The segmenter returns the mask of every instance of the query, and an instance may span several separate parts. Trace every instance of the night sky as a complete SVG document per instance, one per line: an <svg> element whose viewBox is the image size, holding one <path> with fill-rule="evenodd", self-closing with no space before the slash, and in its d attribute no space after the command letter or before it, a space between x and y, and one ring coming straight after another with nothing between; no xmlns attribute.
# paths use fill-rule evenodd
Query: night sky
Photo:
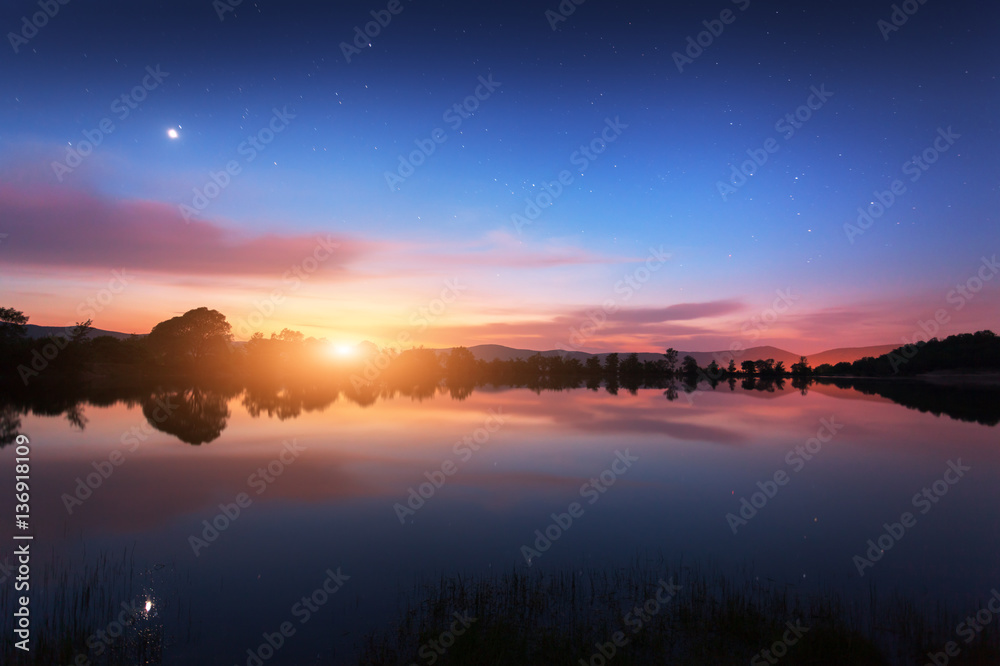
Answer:
<svg viewBox="0 0 1000 666"><path fill-rule="evenodd" d="M92 316L96 328L145 333L157 322L201 305L224 311L240 339L289 327L342 344L366 339L393 346L401 331L427 347L495 343L527 348L639 351L725 349L735 340L811 354L827 348L903 342L938 314L940 335L998 327L998 134L999 4L966 1L801 3L752 0L629 4L603 1L523 3L257 1L56 1L15 1L0 7L0 266L1 305L25 311L33 324L64 325ZM585 336L573 336L590 318L599 321Z"/></svg>

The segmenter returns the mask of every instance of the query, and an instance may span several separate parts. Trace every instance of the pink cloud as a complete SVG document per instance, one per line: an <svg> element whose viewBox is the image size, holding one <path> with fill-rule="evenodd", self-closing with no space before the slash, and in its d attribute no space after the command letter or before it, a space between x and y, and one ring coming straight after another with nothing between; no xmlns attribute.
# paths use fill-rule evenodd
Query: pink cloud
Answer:
<svg viewBox="0 0 1000 666"><path fill-rule="evenodd" d="M651 324L699 319L709 317L714 317L729 314L741 310L744 306L740 301L731 299L697 303L682 303L660 308L635 308L619 310L608 317L609 321L636 324ZM581 311L573 315L579 317L587 317L586 311Z"/></svg>
<svg viewBox="0 0 1000 666"><path fill-rule="evenodd" d="M0 218L4 224L6 260L17 264L62 267L127 268L154 272L191 275L280 275L317 253L317 258L330 257L321 263L323 272L343 272L346 266L373 248L373 243L327 234L253 234L203 221L186 221L175 207L158 202L113 200L80 191L40 186L17 187L0 181Z"/></svg>
<svg viewBox="0 0 1000 666"><path fill-rule="evenodd" d="M578 349L586 351L605 351L627 347L632 351L657 350L664 348L664 340L691 339L699 336L718 334L714 328L680 322L685 322L725 315L743 309L742 302L735 300L722 300L700 303L685 303L659 308L622 308L608 315L599 307L558 311L543 319L475 324L434 326L435 339L446 341L460 341L467 345L488 343L529 346L536 349ZM602 323L595 325L591 315L597 318L607 317Z"/></svg>

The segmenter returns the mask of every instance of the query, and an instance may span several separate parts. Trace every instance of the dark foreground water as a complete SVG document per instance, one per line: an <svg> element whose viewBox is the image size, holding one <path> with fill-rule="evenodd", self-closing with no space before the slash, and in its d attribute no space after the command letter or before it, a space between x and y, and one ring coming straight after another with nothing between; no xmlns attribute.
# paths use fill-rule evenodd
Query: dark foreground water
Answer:
<svg viewBox="0 0 1000 666"><path fill-rule="evenodd" d="M969 392L938 417L878 395L830 385L763 391L723 384L690 392L639 391L478 389L460 400L442 389L420 399L400 395L364 400L270 391L189 391L56 405L44 417L38 407L5 407L2 428L8 442L18 433L30 439L32 591L35 607L32 642L46 629L65 631L55 614L84 618L70 635L71 651L96 664L115 649L115 633L141 630L154 637L145 660L171 664L350 663L367 633L393 628L414 582L454 575L543 569L610 569L644 558L703 563L725 570L752 567L753 575L793 586L867 597L873 581L880 592L899 592L923 607L974 613L1000 584L1000 449L995 421L965 404L993 405L997 394ZM3 493L3 660L11 659L14 559L13 490L15 441L0 450L0 487ZM114 627L122 607L128 627Z"/></svg>

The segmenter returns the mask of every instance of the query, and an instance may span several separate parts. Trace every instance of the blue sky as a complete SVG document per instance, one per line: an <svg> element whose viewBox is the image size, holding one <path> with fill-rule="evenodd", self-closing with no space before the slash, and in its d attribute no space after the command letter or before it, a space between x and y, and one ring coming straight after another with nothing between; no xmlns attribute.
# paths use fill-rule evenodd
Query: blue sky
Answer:
<svg viewBox="0 0 1000 666"><path fill-rule="evenodd" d="M878 22L892 17L892 4L851 2L805 7L789 2L667 2L655 6L589 1L552 29L545 13L559 4L408 3L348 62L343 45L387 3L244 2L221 19L212 2L68 3L15 52L8 33L0 92L0 182L12 195L0 202L11 228L3 253L6 294L37 323L64 323L110 269L127 265L142 276L103 313L101 327L145 330L174 311L212 304L234 318L245 315L283 269L259 260L221 276L199 265L135 264L136 248L190 233L191 223L174 213L234 160L240 169L197 218L231 240L201 248L205 253L232 251L236 240L279 238L306 257L316 234L333 234L352 250L282 306L261 330L289 327L332 338L388 340L450 278L461 276L471 284L463 302L421 335L428 344L497 342L541 348L558 345L561 317L601 304L617 282L663 245L673 258L623 308L662 308L685 303L739 303L728 313L691 321L648 320L635 333L598 331L588 346L653 351L663 344L711 350L728 342L785 287L803 294L795 312L767 330L768 342L809 351L839 344L894 343L996 250L997 172L997 7L984 2L926 3L886 38ZM90 217L91 237L108 248L84 260L59 247L59 225L74 224L44 207L58 197L96 200L123 215L155 207L158 228L143 217L129 224L133 237ZM953 332L996 326L996 281L966 309L954 313ZM898 178L907 189L863 234L849 238L844 226ZM519 234L510 219L565 169L573 182ZM77 168L59 180L51 167L108 117L115 127ZM385 175L440 128L446 138L396 190L388 188ZM777 149L736 192L721 196L718 184L770 139ZM914 183L902 172L906 161L932 147L941 128L959 136ZM627 126L582 171L573 153L599 135L609 118ZM250 162L239 146L268 126L276 108L294 116ZM814 88L832 92L788 138L775 124L807 103ZM17 34L40 6L17 0L0 9L0 28ZM115 101L142 84L148 66L167 73L123 119ZM675 60L701 32L723 26L701 53L679 71ZM445 112L469 98L479 107L456 128ZM517 323L516 339L498 339L494 323ZM473 99L481 76L498 84L482 100ZM840 329L817 325L836 312Z"/></svg>

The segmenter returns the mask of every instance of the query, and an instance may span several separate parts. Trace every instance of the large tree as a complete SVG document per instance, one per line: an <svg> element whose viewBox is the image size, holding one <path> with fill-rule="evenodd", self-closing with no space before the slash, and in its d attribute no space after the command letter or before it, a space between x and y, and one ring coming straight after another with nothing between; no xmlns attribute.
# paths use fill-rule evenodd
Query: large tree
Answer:
<svg viewBox="0 0 1000 666"><path fill-rule="evenodd" d="M158 359L168 362L178 362L189 361L199 363L207 360L228 358L233 337L230 325L222 313L205 307L201 307L157 324L152 330L146 340L150 349Z"/></svg>

